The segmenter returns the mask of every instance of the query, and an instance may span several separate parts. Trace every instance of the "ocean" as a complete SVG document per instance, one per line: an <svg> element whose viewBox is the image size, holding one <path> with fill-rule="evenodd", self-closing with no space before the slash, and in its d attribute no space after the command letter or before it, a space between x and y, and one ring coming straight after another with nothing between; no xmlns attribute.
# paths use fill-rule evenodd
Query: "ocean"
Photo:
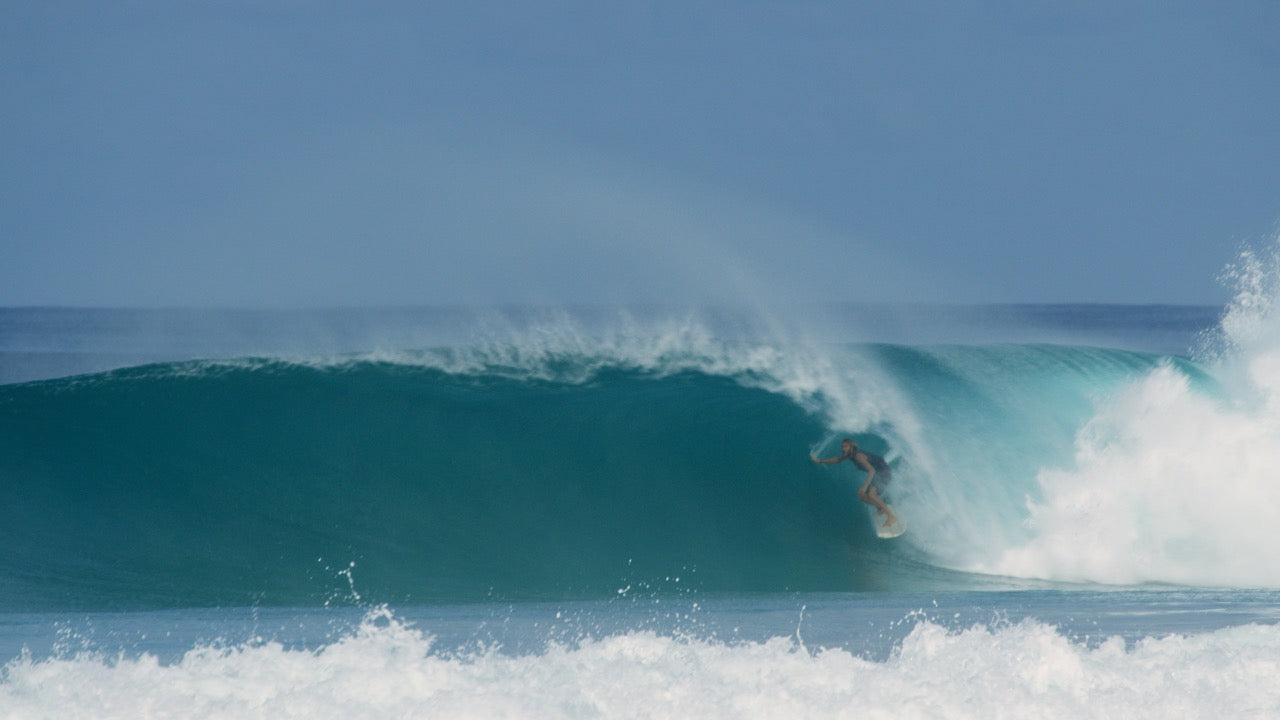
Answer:
<svg viewBox="0 0 1280 720"><path fill-rule="evenodd" d="M1280 324L1273 272L1257 266L1227 307L1070 305L801 307L770 311L735 308L419 308L292 310L0 309L0 632L0 718L778 718L971 718L1280 717ZM809 455L832 456L845 436L886 457L895 471L886 495L909 528L900 539L879 540L855 492L862 476L850 464L814 465Z"/></svg>

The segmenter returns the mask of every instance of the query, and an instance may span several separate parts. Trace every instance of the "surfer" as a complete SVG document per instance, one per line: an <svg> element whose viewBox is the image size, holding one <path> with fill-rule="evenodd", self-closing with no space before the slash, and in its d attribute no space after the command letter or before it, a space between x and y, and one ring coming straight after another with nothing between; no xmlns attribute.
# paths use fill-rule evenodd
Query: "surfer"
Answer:
<svg viewBox="0 0 1280 720"><path fill-rule="evenodd" d="M892 472L884 458L874 453L861 451L852 439L846 438L841 441L842 455L835 457L820 459L811 454L811 461L820 464L835 464L847 459L868 473L866 479L857 495L861 501L876 508L878 514L887 516L883 527L890 527L897 522L894 513L881 498L885 488L892 478Z"/></svg>

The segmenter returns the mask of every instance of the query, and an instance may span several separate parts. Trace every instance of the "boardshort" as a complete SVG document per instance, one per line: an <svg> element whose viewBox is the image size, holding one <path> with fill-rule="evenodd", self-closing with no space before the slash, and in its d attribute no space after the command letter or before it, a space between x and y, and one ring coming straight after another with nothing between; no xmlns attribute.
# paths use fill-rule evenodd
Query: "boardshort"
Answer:
<svg viewBox="0 0 1280 720"><path fill-rule="evenodd" d="M888 469L876 471L871 481L870 487L875 490L879 496L883 497L886 487L892 480L892 473Z"/></svg>

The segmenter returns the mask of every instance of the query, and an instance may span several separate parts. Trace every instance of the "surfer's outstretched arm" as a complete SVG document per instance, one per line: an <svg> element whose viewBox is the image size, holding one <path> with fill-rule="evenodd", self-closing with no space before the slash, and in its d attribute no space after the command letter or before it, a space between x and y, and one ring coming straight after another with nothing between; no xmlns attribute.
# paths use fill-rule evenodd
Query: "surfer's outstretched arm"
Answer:
<svg viewBox="0 0 1280 720"><path fill-rule="evenodd" d="M811 454L810 457L813 462L819 464L833 464L841 461L844 457L820 458Z"/></svg>

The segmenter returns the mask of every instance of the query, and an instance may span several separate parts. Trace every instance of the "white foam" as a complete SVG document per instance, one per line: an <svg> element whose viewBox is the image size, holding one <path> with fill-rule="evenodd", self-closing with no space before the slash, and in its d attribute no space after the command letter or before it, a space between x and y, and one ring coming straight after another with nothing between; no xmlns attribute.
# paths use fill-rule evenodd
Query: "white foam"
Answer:
<svg viewBox="0 0 1280 720"><path fill-rule="evenodd" d="M1074 468L1042 470L1038 479L1042 497L1029 505L1030 541L975 569L1018 576L1111 583L1157 582L1242 587L1280 587L1280 449L1280 257L1278 250L1265 260L1247 252L1232 272L1240 288L1221 325L1217 353L1204 364L1222 390L1213 393L1194 387L1190 378L1172 366L1161 366L1100 404L1097 414L1077 433Z"/></svg>
<svg viewBox="0 0 1280 720"><path fill-rule="evenodd" d="M821 417L841 432L867 430L892 418L901 426L903 402L872 360L856 350L834 351L773 328L763 340L757 328L743 334L749 337L726 340L696 313L639 318L624 311L604 323L591 327L568 313L556 313L519 325L499 315L477 326L469 344L426 350L377 350L360 354L299 359L290 362L324 368L340 368L363 362L380 362L433 369L456 375L488 375L513 379L587 384L609 370L631 371L661 377L686 372L698 372L732 379L742 384L780 394Z"/></svg>
<svg viewBox="0 0 1280 720"><path fill-rule="evenodd" d="M635 631L514 656L492 649L460 656L434 652L432 636L403 623L385 610L372 613L356 631L316 650L289 649L267 641L231 647L196 647L169 665L149 655L134 657L90 655L41 660L23 656L5 666L0 687L0 716L11 718L272 718L345 719L398 717L677 718L959 718L1274 717L1280 710L1280 627L1249 625L1188 637L1147 638L1129 647L1119 637L1088 645L1072 641L1052 627L1033 621L993 628L977 626L959 633L922 621L884 663L867 660L842 649L807 649L793 637L732 644Z"/></svg>

